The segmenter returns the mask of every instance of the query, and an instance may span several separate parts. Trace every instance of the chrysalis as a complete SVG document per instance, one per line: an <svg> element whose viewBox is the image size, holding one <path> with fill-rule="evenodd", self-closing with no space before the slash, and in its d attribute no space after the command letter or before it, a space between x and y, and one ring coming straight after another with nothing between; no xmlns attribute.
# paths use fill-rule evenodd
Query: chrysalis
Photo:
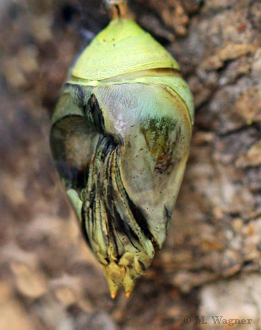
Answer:
<svg viewBox="0 0 261 330"><path fill-rule="evenodd" d="M87 241L102 267L113 298L116 294L118 289L123 284L128 298L133 289L137 278L144 273L151 263L156 251L161 248L166 237L173 209L182 180L188 156L194 116L193 100L187 84L182 78L176 61L162 46L132 20L118 15L92 42L83 52L73 68L71 77L65 86L52 118L51 141L51 149L56 165L69 197L75 209ZM120 7L116 5L117 13Z"/></svg>

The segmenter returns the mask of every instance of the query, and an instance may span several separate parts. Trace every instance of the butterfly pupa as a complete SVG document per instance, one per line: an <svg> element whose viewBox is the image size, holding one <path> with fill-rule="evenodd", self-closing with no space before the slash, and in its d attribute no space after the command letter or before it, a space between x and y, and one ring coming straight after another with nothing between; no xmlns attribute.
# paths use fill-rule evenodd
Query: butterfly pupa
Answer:
<svg viewBox="0 0 261 330"><path fill-rule="evenodd" d="M102 31L96 37L80 56L73 67L71 75L65 85L53 115L50 140L52 153L58 170L77 215L86 239L104 271L112 297L116 295L118 288L123 285L128 298L133 289L137 278L143 274L150 265L157 250L161 248L165 240L175 203L182 180L188 156L194 118L193 98L187 84L182 78L177 61L148 33L141 28L132 20L118 16Z"/></svg>

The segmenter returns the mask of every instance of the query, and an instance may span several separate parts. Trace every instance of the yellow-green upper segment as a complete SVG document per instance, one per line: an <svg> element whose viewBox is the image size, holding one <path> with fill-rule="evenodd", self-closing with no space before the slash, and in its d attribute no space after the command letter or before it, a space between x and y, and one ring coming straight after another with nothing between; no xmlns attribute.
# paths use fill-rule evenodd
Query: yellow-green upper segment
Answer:
<svg viewBox="0 0 261 330"><path fill-rule="evenodd" d="M72 77L86 80L97 81L128 73L144 70L160 68L170 68L179 69L179 65L171 55L148 33L143 30L133 21L129 19L121 19L119 20L112 20L108 26L104 30L100 32L88 47L83 52L77 61L72 71Z"/></svg>

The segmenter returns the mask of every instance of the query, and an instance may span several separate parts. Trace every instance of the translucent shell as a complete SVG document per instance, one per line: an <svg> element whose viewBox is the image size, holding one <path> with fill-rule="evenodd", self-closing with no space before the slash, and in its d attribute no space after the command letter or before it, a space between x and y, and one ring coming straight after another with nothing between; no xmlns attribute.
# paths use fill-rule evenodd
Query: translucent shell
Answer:
<svg viewBox="0 0 261 330"><path fill-rule="evenodd" d="M54 159L63 182L80 221L82 229L89 244L101 265L108 282L113 298L122 284L128 297L134 287L136 279L149 267L156 251L161 248L166 236L173 209L182 180L188 156L194 115L193 100L188 87L178 71L178 64L166 50L131 20L113 20L106 29L102 31L84 51L74 66L71 77L64 89L53 116L53 123L51 133L51 147Z"/></svg>

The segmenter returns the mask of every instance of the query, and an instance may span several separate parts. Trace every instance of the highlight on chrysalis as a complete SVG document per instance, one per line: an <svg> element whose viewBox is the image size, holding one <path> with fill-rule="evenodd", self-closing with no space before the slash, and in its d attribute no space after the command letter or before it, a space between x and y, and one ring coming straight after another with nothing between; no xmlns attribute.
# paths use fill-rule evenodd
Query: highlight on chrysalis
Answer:
<svg viewBox="0 0 261 330"><path fill-rule="evenodd" d="M182 180L188 156L194 118L193 100L188 86L181 76L178 63L151 35L143 30L132 20L121 14L119 5L117 0L115 17L105 29L99 33L89 46L85 49L73 67L71 76L65 85L53 116L50 140L52 153L61 178L77 215L87 242L101 265L108 283L112 298L116 296L118 290L123 284L128 298L134 287L136 279L143 274L150 265L157 250L161 248L165 240L175 203Z"/></svg>

